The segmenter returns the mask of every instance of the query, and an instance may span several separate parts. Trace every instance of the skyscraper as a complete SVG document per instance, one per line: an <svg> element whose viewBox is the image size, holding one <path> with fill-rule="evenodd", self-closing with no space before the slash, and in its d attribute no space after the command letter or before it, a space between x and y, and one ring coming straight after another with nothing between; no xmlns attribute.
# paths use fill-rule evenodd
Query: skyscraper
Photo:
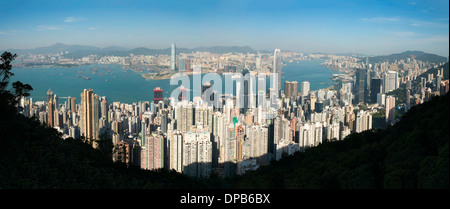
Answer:
<svg viewBox="0 0 450 209"><path fill-rule="evenodd" d="M275 49L274 51L273 66L273 70L272 72L277 75L277 83L273 83L273 85L272 87L276 89L277 93L280 93L281 89L281 82L282 66L281 57L281 53L280 49Z"/></svg>
<svg viewBox="0 0 450 209"><path fill-rule="evenodd" d="M153 170L161 168L165 167L164 166L164 140L163 136L159 135L152 135L148 137L148 161L149 161L147 170Z"/></svg>
<svg viewBox="0 0 450 209"><path fill-rule="evenodd" d="M50 99L54 98L53 97L53 91L51 91L50 88L47 92L47 101L46 99L47 103L51 100Z"/></svg>
<svg viewBox="0 0 450 209"><path fill-rule="evenodd" d="M212 144L210 140L210 132L190 132L192 131L185 133L185 137L183 149L183 173L189 176L196 177L207 177L211 174L212 170Z"/></svg>
<svg viewBox="0 0 450 209"><path fill-rule="evenodd" d="M389 96L387 96L386 99L386 105L385 103L386 109L385 111L386 115L386 122L388 123L392 123L394 121L395 117L395 97Z"/></svg>
<svg viewBox="0 0 450 209"><path fill-rule="evenodd" d="M187 65L186 67L187 62L186 58L179 58L178 65L178 70L179 72L183 72L187 71Z"/></svg>
<svg viewBox="0 0 450 209"><path fill-rule="evenodd" d="M70 108L70 112L76 112L76 97L68 97L69 103L69 107L67 108Z"/></svg>
<svg viewBox="0 0 450 209"><path fill-rule="evenodd" d="M284 93L286 98L293 98L295 99L298 94L298 82L296 81L291 81L293 82L287 81L285 81L284 84Z"/></svg>
<svg viewBox="0 0 450 209"><path fill-rule="evenodd" d="M86 141L91 142L98 139L98 134L99 130L98 126L99 112L99 106L98 95L93 93L92 89L84 90L81 94L81 106L82 110L81 110L82 134ZM93 143L94 148L96 148L96 144Z"/></svg>
<svg viewBox="0 0 450 209"><path fill-rule="evenodd" d="M384 74L383 83L383 92L386 93L390 92L390 91L394 90L399 87L398 77L398 73L395 71L389 71Z"/></svg>
<svg viewBox="0 0 450 209"><path fill-rule="evenodd" d="M105 118L105 119L107 118L108 108L107 100L105 99L104 98L101 102L101 117Z"/></svg>
<svg viewBox="0 0 450 209"><path fill-rule="evenodd" d="M291 91L290 81L285 81L284 84L284 94L286 98L289 98L291 94L292 89Z"/></svg>
<svg viewBox="0 0 450 209"><path fill-rule="evenodd" d="M244 86L243 92L241 91L243 94L243 107L241 107L241 112L245 114L250 107L249 98L252 95L249 95L249 94L251 90L252 86L250 82L251 82L251 78L247 79L243 79L243 88ZM249 70L245 69L242 72L243 77L244 77L250 73Z"/></svg>
<svg viewBox="0 0 450 209"><path fill-rule="evenodd" d="M171 48L171 70L174 71L176 70L176 47L175 43L172 43Z"/></svg>
<svg viewBox="0 0 450 209"><path fill-rule="evenodd" d="M310 83L307 81L303 81L301 85L302 96L308 96L310 89Z"/></svg>
<svg viewBox="0 0 450 209"><path fill-rule="evenodd" d="M394 71L388 71L389 77L389 91L391 91L397 89L399 87L398 76L398 72Z"/></svg>
<svg viewBox="0 0 450 209"><path fill-rule="evenodd" d="M183 168L183 145L184 147L183 140L183 136L181 132L177 131L173 132L175 133L169 133L172 135L170 143L170 169L173 169L179 172L182 172Z"/></svg>
<svg viewBox="0 0 450 209"><path fill-rule="evenodd" d="M376 103L377 101L377 94L380 93L381 93L381 79L377 78L373 78L372 80L371 78L370 93L370 102L372 103Z"/></svg>
<svg viewBox="0 0 450 209"><path fill-rule="evenodd" d="M55 112L53 99L51 97L48 102L48 113L47 126L50 127L54 127L54 112Z"/></svg>
<svg viewBox="0 0 450 209"><path fill-rule="evenodd" d="M366 82L366 69L357 69L356 74L355 84L356 96L356 101L355 99L356 104L360 103L364 103L365 101Z"/></svg>
<svg viewBox="0 0 450 209"><path fill-rule="evenodd" d="M366 130L372 129L372 116L369 112L361 110L357 113L356 122L356 132L358 133L362 132Z"/></svg>
<svg viewBox="0 0 450 209"><path fill-rule="evenodd" d="M155 104L156 104L160 101L162 101L163 97L163 91L160 87L156 87L154 90L154 94L153 99Z"/></svg>

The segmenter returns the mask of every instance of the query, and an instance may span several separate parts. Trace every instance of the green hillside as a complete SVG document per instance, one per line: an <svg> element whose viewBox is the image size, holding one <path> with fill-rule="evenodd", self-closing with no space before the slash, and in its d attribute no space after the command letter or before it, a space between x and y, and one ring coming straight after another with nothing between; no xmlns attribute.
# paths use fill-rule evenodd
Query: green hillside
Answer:
<svg viewBox="0 0 450 209"><path fill-rule="evenodd" d="M369 62L373 64L375 63L386 62L393 62L397 60L405 60L408 58L412 58L425 62L436 63L434 64L442 63L447 61L447 58L438 55L426 53L421 51L405 51L405 52L394 54L381 56L369 57ZM363 61L367 60L364 57Z"/></svg>

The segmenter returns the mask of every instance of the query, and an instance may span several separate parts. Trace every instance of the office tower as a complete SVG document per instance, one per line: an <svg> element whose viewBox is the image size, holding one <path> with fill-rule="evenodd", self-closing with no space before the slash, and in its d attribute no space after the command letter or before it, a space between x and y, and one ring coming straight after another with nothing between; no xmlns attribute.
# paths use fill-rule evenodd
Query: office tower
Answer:
<svg viewBox="0 0 450 209"><path fill-rule="evenodd" d="M157 87L153 90L154 92L153 100L156 105L158 102L163 100L163 89L159 88L161 87Z"/></svg>
<svg viewBox="0 0 450 209"><path fill-rule="evenodd" d="M46 102L48 103L50 100L51 99L53 98L53 91L50 90L50 88L47 92L47 98Z"/></svg>
<svg viewBox="0 0 450 209"><path fill-rule="evenodd" d="M187 70L187 62L186 58L179 58L178 65L178 71L181 72L186 72Z"/></svg>
<svg viewBox="0 0 450 209"><path fill-rule="evenodd" d="M52 98L50 98L48 102L48 113L47 126L50 127L54 127L54 113L55 111L54 106L55 106Z"/></svg>
<svg viewBox="0 0 450 209"><path fill-rule="evenodd" d="M243 93L242 90L241 82L236 82L236 94L234 95L235 97L235 106L240 112L240 108L244 108L242 106L243 101L240 99L243 99L242 96Z"/></svg>
<svg viewBox="0 0 450 209"><path fill-rule="evenodd" d="M383 81L383 93L387 93L398 88L399 86L398 77L398 73L395 71L388 71L384 74Z"/></svg>
<svg viewBox="0 0 450 209"><path fill-rule="evenodd" d="M310 83L307 81L303 81L301 85L302 96L308 96L310 89Z"/></svg>
<svg viewBox="0 0 450 209"><path fill-rule="evenodd" d="M292 93L291 91L291 96L293 99L297 98L298 94L298 86L299 88L298 83L297 81L292 81L291 83L291 87Z"/></svg>
<svg viewBox="0 0 450 209"><path fill-rule="evenodd" d="M366 69L357 69L356 74L355 84L356 94L356 101L355 99L356 104L360 103L364 103L365 101L366 82Z"/></svg>
<svg viewBox="0 0 450 209"><path fill-rule="evenodd" d="M91 142L98 139L99 128L98 127L99 112L98 95L93 93L92 89L84 90L81 94L81 112L82 134L86 141ZM95 149L97 147L95 143L92 143Z"/></svg>
<svg viewBox="0 0 450 209"><path fill-rule="evenodd" d="M68 98L67 96L67 104L66 108L70 113L71 111L71 101L72 103L71 98L73 98L69 96Z"/></svg>
<svg viewBox="0 0 450 209"><path fill-rule="evenodd" d="M168 110L164 109L161 112L161 132L165 134L167 133L168 127L167 128L168 124Z"/></svg>
<svg viewBox="0 0 450 209"><path fill-rule="evenodd" d="M324 105L323 101L319 100L319 101L315 103L315 112L319 113L323 112L324 106Z"/></svg>
<svg viewBox="0 0 450 209"><path fill-rule="evenodd" d="M59 109L59 96L56 95L58 94L54 94L53 99L54 104L54 108L55 110Z"/></svg>
<svg viewBox="0 0 450 209"><path fill-rule="evenodd" d="M399 87L398 76L398 72L394 71L388 71L389 77L389 91L391 91L397 89Z"/></svg>
<svg viewBox="0 0 450 209"><path fill-rule="evenodd" d="M383 75L382 86L382 93L385 94L389 92L389 75L386 71Z"/></svg>
<svg viewBox="0 0 450 209"><path fill-rule="evenodd" d="M291 87L290 85L290 81L285 81L284 84L284 94L286 98L290 98L290 96L292 93Z"/></svg>
<svg viewBox="0 0 450 209"><path fill-rule="evenodd" d="M278 108L277 97L276 89L272 88L269 88L269 93L270 103L270 107L277 109Z"/></svg>
<svg viewBox="0 0 450 209"><path fill-rule="evenodd" d="M174 71L176 70L176 47L175 43L172 43L171 48L171 70Z"/></svg>
<svg viewBox="0 0 450 209"><path fill-rule="evenodd" d="M386 115L386 122L390 123L391 125L394 121L395 117L395 97L389 96L387 96L386 99L386 105L385 103L386 109L385 111Z"/></svg>
<svg viewBox="0 0 450 209"><path fill-rule="evenodd" d="M107 118L108 108L108 104L106 99L102 99L101 104L101 117L106 119Z"/></svg>
<svg viewBox="0 0 450 209"><path fill-rule="evenodd" d="M370 93L370 102L372 103L376 103L377 101L377 94L380 93L381 93L381 79L377 78L373 78L372 80L371 78Z"/></svg>
<svg viewBox="0 0 450 209"><path fill-rule="evenodd" d="M310 111L313 112L315 111L315 104L317 100L317 98L315 94L313 93L311 93L310 96Z"/></svg>
<svg viewBox="0 0 450 209"><path fill-rule="evenodd" d="M264 107L266 102L266 81L265 76L258 75L257 88L257 106L260 107Z"/></svg>
<svg viewBox="0 0 450 209"><path fill-rule="evenodd" d="M274 88L277 92L279 94L281 90L281 82L282 66L281 57L281 53L280 49L275 49L274 52L273 65L273 69L272 73L276 74L277 76L277 83L273 83L272 88Z"/></svg>
<svg viewBox="0 0 450 209"><path fill-rule="evenodd" d="M249 88L252 88L251 84L251 80L250 73L248 69L244 69L242 72L243 78L243 88L244 86L243 92L241 91L243 94L243 107L241 107L241 113L245 114L250 106L249 99L251 99L249 93L250 93L252 89ZM248 79L244 79L246 78L246 75Z"/></svg>
<svg viewBox="0 0 450 209"><path fill-rule="evenodd" d="M284 84L284 93L286 98L290 98L295 99L298 94L298 82L296 81L291 81L293 82L287 81L285 81Z"/></svg>
<svg viewBox="0 0 450 209"><path fill-rule="evenodd" d="M379 93L377 95L377 104L380 106L385 106L385 98L386 100L385 94Z"/></svg>
<svg viewBox="0 0 450 209"><path fill-rule="evenodd" d="M252 108L256 108L256 94L257 90L256 81L256 77L255 77L250 74L247 75L249 75L248 84L248 107L254 109Z"/></svg>
<svg viewBox="0 0 450 209"><path fill-rule="evenodd" d="M76 97L71 97L71 100L70 111L73 113L77 112L76 106L77 108L76 103Z"/></svg>

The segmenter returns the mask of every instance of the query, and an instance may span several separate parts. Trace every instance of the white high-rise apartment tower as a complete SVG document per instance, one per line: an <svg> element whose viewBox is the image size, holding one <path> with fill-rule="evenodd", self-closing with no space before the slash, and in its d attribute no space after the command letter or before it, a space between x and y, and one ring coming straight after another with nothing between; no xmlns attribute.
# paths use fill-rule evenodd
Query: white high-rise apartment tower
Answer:
<svg viewBox="0 0 450 209"><path fill-rule="evenodd" d="M301 85L301 90L302 96L308 96L310 89L310 83L307 81L303 81Z"/></svg>

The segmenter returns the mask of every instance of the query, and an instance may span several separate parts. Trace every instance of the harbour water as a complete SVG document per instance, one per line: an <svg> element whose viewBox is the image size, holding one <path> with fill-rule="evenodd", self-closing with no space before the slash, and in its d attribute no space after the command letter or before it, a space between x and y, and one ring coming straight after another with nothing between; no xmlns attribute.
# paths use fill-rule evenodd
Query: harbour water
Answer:
<svg viewBox="0 0 450 209"><path fill-rule="evenodd" d="M147 80L137 73L130 70L125 69L120 65L106 65L96 64L67 68L56 67L42 68L13 68L12 72L15 74L11 83L17 80L31 85L34 90L30 93L34 101L42 101L46 99L46 93L49 88L61 98L70 96L77 98L78 103L80 100L80 95L83 89L93 89L95 93L101 96L106 96L109 102L116 101L127 103L142 101L151 101L153 98L153 89L157 87L163 88L163 97L169 97L174 89L180 85L170 85L170 80ZM301 81L310 81L310 90L316 90L326 88L334 84L331 78L332 74L338 73L321 65L325 60L305 60L303 61L287 63L283 66L282 83L282 88L285 80L294 81L299 81L299 92L301 89Z"/></svg>

